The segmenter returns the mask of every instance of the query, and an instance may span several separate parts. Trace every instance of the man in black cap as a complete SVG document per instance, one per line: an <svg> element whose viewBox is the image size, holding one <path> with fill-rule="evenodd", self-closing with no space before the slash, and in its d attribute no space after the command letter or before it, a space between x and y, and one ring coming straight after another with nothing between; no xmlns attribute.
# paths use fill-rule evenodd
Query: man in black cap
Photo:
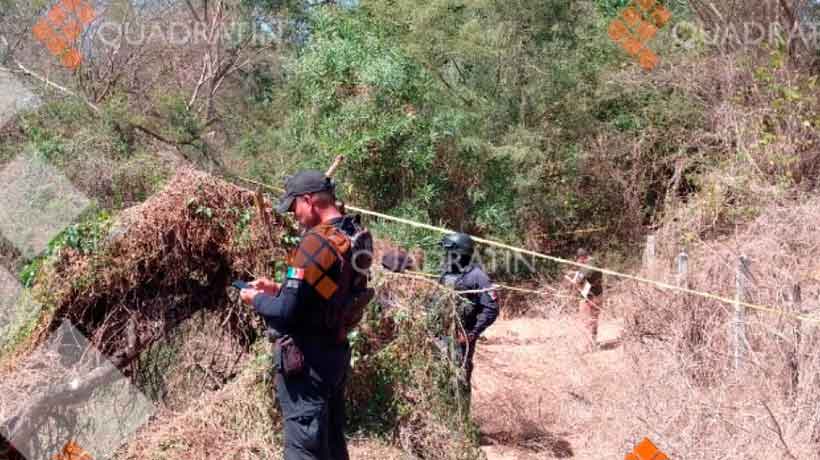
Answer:
<svg viewBox="0 0 820 460"><path fill-rule="evenodd" d="M299 246L290 256L286 279L281 286L269 279L258 279L240 293L243 302L253 306L265 320L268 326L284 334L276 343L277 366L279 375L276 382L277 396L284 418L285 460L345 460L349 458L344 436L345 416L344 393L351 355L346 333L362 318L349 318L351 299L361 298L357 293L366 287L366 279L349 257L354 247L352 238L361 234L357 217L344 216L337 207L334 183L320 171L304 171L286 180L286 192L277 209L279 213L292 212L305 231Z"/></svg>
<svg viewBox="0 0 820 460"><path fill-rule="evenodd" d="M454 346L456 363L462 368L459 377L459 388L469 407L474 354L478 338L497 319L499 312L497 293L488 276L478 264L473 262L474 242L470 236L462 233L454 233L444 237L441 243L445 253L443 272L439 280L440 284L447 286L456 291L473 291L459 295L458 315L460 324L457 329Z"/></svg>

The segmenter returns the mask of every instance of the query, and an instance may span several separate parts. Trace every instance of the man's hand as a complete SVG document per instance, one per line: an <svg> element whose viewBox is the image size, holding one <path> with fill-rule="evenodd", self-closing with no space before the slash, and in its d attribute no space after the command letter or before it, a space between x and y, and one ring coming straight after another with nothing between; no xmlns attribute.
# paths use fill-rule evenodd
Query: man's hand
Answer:
<svg viewBox="0 0 820 460"><path fill-rule="evenodd" d="M473 343L477 340L477 336L473 333L464 334L460 332L458 334L457 340L460 345L465 345L469 343Z"/></svg>
<svg viewBox="0 0 820 460"><path fill-rule="evenodd" d="M252 287L252 288L263 293L275 296L278 292L280 288L279 284L269 279L265 278L260 278L248 284Z"/></svg>
<svg viewBox="0 0 820 460"><path fill-rule="evenodd" d="M249 288L251 289L244 289L240 291L240 297L243 303L247 305L252 306L254 300L256 296L263 292L256 289Z"/></svg>

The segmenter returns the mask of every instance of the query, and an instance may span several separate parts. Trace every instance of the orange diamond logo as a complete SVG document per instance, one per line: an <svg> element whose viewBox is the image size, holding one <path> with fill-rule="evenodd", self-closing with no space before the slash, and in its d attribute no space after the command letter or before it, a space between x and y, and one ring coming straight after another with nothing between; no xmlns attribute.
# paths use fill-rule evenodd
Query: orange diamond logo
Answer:
<svg viewBox="0 0 820 460"><path fill-rule="evenodd" d="M75 441L72 440L67 443L60 452L52 457L52 460L93 460L92 456L78 445Z"/></svg>
<svg viewBox="0 0 820 460"><path fill-rule="evenodd" d="M659 450L648 438L644 438L641 442L636 445L632 452L628 453L625 457L625 460L669 460L668 456Z"/></svg>
<svg viewBox="0 0 820 460"><path fill-rule="evenodd" d="M73 48L73 44L81 34L85 27L93 21L96 15L93 9L83 0L63 0L50 9L45 17L40 19L33 28L33 36L48 49L51 54L60 59L63 65L71 70L77 69L82 60L82 56L78 50Z"/></svg>
<svg viewBox="0 0 820 460"><path fill-rule="evenodd" d="M608 27L608 36L631 56L636 59L644 69L651 70L659 64L660 60L658 56L646 46L653 39L661 28L669 22L672 16L671 12L655 0L635 0L633 5L628 6Z"/></svg>

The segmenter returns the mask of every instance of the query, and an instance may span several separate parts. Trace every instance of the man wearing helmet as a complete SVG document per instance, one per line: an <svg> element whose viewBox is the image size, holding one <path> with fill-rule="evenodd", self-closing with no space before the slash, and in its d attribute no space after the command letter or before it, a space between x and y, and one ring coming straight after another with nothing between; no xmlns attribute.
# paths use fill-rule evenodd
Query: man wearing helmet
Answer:
<svg viewBox="0 0 820 460"><path fill-rule="evenodd" d="M459 380L460 388L469 404L470 384L476 343L478 338L497 318L499 311L497 293L488 276L478 264L473 262L474 242L470 236L462 233L455 233L445 236L441 242L444 252L444 267L439 282L455 291L471 291L459 296L462 306L458 309L460 325L456 327L457 333L454 345L456 362L462 369Z"/></svg>

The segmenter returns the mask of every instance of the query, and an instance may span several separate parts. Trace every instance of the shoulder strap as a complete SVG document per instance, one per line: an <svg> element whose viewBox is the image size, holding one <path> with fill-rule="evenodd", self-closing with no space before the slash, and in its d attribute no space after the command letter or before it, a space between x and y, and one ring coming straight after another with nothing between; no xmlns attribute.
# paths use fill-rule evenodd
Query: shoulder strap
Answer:
<svg viewBox="0 0 820 460"><path fill-rule="evenodd" d="M327 223L326 223L315 226L310 232L325 240L341 255L349 251L351 244L351 239L346 233L334 225Z"/></svg>

